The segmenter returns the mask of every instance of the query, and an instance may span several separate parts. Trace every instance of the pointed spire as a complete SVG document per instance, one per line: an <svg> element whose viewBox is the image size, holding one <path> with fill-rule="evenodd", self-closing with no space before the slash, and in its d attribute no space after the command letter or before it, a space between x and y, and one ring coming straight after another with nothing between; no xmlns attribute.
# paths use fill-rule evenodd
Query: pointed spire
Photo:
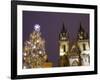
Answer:
<svg viewBox="0 0 100 80"><path fill-rule="evenodd" d="M82 39L81 40L89 38L86 36L88 36L84 29L82 27L81 22L80 25L78 36L78 39Z"/></svg>
<svg viewBox="0 0 100 80"><path fill-rule="evenodd" d="M84 29L82 27L81 22L80 25L79 32L84 32Z"/></svg>
<svg viewBox="0 0 100 80"><path fill-rule="evenodd" d="M62 40L67 40L68 38L68 34L66 29L65 28L64 23L63 23L61 31L59 35L59 39Z"/></svg>
<svg viewBox="0 0 100 80"><path fill-rule="evenodd" d="M66 34L67 30L65 29L64 22L63 24L61 32L63 33L64 31Z"/></svg>

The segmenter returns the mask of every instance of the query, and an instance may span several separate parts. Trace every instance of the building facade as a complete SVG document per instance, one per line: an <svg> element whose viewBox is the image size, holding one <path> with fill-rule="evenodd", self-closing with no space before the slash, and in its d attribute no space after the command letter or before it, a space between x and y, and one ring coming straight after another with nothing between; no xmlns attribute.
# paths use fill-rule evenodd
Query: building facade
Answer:
<svg viewBox="0 0 100 80"><path fill-rule="evenodd" d="M72 42L69 41L69 35L67 30L65 29L64 25L64 23L61 31L59 35L59 56L60 56L59 60L59 64L61 67L68 66L88 66L90 63L90 52L89 54L90 47L89 42L89 38L87 34L83 28L82 29L81 23L78 31L77 37L75 43L74 41L72 45Z"/></svg>

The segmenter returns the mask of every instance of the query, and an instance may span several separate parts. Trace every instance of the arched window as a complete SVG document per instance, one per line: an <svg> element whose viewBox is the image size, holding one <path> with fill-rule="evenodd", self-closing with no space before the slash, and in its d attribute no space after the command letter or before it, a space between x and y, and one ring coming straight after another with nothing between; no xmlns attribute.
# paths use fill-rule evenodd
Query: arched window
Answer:
<svg viewBox="0 0 100 80"><path fill-rule="evenodd" d="M67 46L63 45L63 51L66 52L66 47Z"/></svg>
<svg viewBox="0 0 100 80"><path fill-rule="evenodd" d="M83 50L86 50L86 46L87 45L83 44Z"/></svg>

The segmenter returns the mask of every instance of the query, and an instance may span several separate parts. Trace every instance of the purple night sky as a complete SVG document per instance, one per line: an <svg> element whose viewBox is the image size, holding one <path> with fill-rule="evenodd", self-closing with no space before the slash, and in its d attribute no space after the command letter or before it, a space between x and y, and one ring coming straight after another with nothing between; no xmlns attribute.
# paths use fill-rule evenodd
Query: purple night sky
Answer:
<svg viewBox="0 0 100 80"><path fill-rule="evenodd" d="M34 25L37 24L39 24L41 26L41 30L42 36L45 40L46 42L45 46L46 44L46 51L48 56L48 60L51 62L53 62L53 66L58 66L59 52L59 45L58 47L59 43L58 45L59 38L59 34L62 28L63 25L63 23L68 32L70 41L73 42L75 41L77 37L77 33L80 26L80 22L85 31L89 34L89 14L85 14L79 13L81 14L77 13L79 14L73 13L65 13L49 12L44 12L28 11L23 11L23 42L26 42L24 41L29 40L29 38L30 32L31 34L34 29Z"/></svg>

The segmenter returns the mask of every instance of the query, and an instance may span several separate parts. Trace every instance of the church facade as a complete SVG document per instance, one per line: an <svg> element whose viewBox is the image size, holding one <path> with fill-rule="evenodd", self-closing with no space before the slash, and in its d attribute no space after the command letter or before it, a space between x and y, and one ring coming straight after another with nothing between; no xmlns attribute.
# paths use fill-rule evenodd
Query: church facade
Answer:
<svg viewBox="0 0 100 80"><path fill-rule="evenodd" d="M89 50L90 52L90 47L89 38L86 32L82 27L80 23L80 25L77 36L76 41L72 43L73 42L70 42L68 33L63 24L63 27L59 35L59 57L60 55L59 62L59 66L63 67L66 66L88 66L90 63L90 54Z"/></svg>

